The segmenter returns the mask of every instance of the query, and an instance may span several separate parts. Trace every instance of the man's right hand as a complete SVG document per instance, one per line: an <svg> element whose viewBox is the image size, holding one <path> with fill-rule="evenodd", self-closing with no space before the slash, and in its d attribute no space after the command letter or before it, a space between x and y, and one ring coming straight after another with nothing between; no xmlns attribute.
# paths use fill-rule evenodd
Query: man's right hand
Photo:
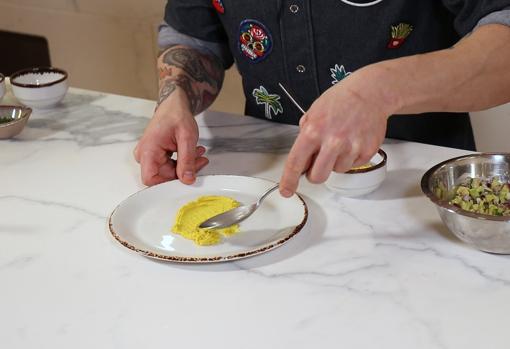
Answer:
<svg viewBox="0 0 510 349"><path fill-rule="evenodd" d="M145 130L134 151L135 160L141 165L141 177L144 184L150 186L178 178L183 184L191 184L195 181L196 173L208 164L208 159L204 157L205 147L197 146L198 138L198 126L188 107L186 98L182 98L181 93L176 92L159 106L152 119ZM170 158L175 152L177 156L177 161Z"/></svg>

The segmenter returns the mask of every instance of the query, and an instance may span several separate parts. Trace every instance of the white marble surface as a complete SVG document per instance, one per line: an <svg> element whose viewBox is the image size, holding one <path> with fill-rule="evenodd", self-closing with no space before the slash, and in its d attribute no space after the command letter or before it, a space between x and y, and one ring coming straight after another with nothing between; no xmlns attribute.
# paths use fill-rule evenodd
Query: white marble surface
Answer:
<svg viewBox="0 0 510 349"><path fill-rule="evenodd" d="M508 348L507 316L510 312L510 258L482 253L458 241L444 228L432 204L420 193L419 180L426 169L440 161L463 153L457 150L394 141L383 146L389 155L389 174L379 191L359 199L340 198L323 187L303 183L300 188L310 208L310 219L302 232L285 246L264 255L232 263L206 266L186 266L153 261L131 252L114 241L106 231L106 218L114 207L128 195L142 188L137 167L131 152L155 106L153 102L71 89L63 105L53 111L34 114L23 132L16 139L0 142L0 348L347 348L464 348ZM208 147L211 164L203 173L241 174L277 180L287 151L295 135L296 128L216 113L198 117L202 143Z"/></svg>

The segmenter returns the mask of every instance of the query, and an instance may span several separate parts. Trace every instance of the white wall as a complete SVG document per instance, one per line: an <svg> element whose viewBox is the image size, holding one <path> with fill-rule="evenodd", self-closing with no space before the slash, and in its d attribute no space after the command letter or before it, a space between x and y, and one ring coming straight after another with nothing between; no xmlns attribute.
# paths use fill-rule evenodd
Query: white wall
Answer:
<svg viewBox="0 0 510 349"><path fill-rule="evenodd" d="M485 111L472 114L472 120L477 146L479 151L490 152L510 152L510 104L505 105Z"/></svg>

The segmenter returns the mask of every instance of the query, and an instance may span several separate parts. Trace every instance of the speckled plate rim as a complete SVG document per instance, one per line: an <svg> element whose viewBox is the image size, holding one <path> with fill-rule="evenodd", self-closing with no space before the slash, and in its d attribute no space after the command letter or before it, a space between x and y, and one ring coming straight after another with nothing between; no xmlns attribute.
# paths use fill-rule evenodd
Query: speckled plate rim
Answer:
<svg viewBox="0 0 510 349"><path fill-rule="evenodd" d="M298 192L296 195L303 207L303 218L299 224L295 226L293 230L288 233L285 237L262 246L256 249L246 251L246 252L232 254L223 256L209 257L197 257L191 256L187 257L166 255L161 254L148 250L139 248L128 242L122 239L120 235L114 231L112 219L117 210L128 200L141 192L151 187L147 187L132 194L118 204L109 216L108 221L108 225L109 231L113 238L123 246L134 252L146 257L153 259L170 262L190 264L202 264L228 262L259 255L272 250L284 244L300 232L305 225L308 219L308 207L302 196ZM270 182L277 183L267 179L256 177L229 175L207 175L207 177L215 177L215 176L258 179Z"/></svg>

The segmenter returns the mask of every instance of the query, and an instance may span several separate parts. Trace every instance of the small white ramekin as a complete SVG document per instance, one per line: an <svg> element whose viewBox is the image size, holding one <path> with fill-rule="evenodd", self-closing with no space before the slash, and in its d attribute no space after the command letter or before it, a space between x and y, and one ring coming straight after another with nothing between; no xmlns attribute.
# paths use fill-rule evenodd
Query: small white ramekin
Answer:
<svg viewBox="0 0 510 349"><path fill-rule="evenodd" d="M373 157L370 162L373 165L367 168L354 169L344 173L332 173L325 184L331 190L343 196L350 197L354 197L367 194L377 189L385 179L387 170L387 155L381 148Z"/></svg>
<svg viewBox="0 0 510 349"><path fill-rule="evenodd" d="M11 75L10 79L12 87L13 93L20 102L25 105L35 109L45 109L54 107L63 99L67 92L68 88L68 76L67 72L61 69L53 68L32 68L19 71Z"/></svg>

